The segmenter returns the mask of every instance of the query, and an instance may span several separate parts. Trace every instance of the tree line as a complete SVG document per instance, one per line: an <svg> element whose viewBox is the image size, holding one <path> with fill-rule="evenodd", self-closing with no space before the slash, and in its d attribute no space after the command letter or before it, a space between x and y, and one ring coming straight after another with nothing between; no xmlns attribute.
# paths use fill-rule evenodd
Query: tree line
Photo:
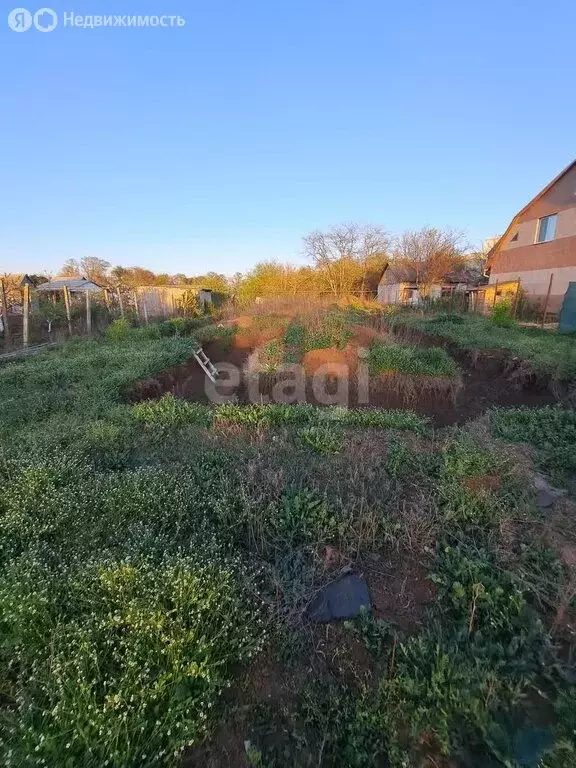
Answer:
<svg viewBox="0 0 576 768"><path fill-rule="evenodd" d="M247 300L274 295L294 295L305 294L337 298L353 295L369 298L376 297L378 285L387 264L401 268L417 286L423 287L444 281L446 277L458 273L466 280L474 281L480 278L484 270L484 256L471 250L463 233L453 229L428 227L417 230L410 230L396 236L381 227L351 223L335 226L326 231L316 230L303 238L303 252L309 263L305 265L280 264L272 261L260 263L237 280L237 295L242 299Z"/></svg>
<svg viewBox="0 0 576 768"><path fill-rule="evenodd" d="M70 259L65 262L59 274L63 277L85 277L103 287L113 289L119 288L132 289L141 286L187 285L198 288L207 288L216 292L228 293L230 288L229 282L225 275L213 272L209 272L203 275L187 276L182 273L173 274L163 273L156 273L151 270L137 266L129 267L117 266L113 267L108 261L97 257L85 257L81 259Z"/></svg>
<svg viewBox="0 0 576 768"><path fill-rule="evenodd" d="M113 266L107 261L97 256L66 260L60 272L61 277L85 277L106 288L130 292L138 286L188 285L192 288L205 288L244 301L273 296L327 296L335 299L352 295L375 298L384 267L388 264L402 268L419 287L441 281L450 273L466 270L471 279L482 274L484 267L483 254L472 252L462 232L447 228L426 227L393 235L381 226L346 223L324 230L313 231L303 238L302 253L307 263L302 265L284 264L271 260L258 263L245 273L237 273L231 277L215 272L192 276L182 274L157 273L142 267ZM46 276L33 276L36 283L48 280Z"/></svg>

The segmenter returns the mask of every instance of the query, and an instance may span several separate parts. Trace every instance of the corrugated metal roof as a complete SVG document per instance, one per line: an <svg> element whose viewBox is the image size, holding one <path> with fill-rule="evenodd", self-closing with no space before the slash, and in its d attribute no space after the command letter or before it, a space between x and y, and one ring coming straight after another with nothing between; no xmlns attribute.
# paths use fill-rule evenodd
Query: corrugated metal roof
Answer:
<svg viewBox="0 0 576 768"><path fill-rule="evenodd" d="M97 292L103 290L103 288L95 283L85 278L62 278L50 281L37 286L37 290L45 292L59 291L66 287L68 288L70 292Z"/></svg>

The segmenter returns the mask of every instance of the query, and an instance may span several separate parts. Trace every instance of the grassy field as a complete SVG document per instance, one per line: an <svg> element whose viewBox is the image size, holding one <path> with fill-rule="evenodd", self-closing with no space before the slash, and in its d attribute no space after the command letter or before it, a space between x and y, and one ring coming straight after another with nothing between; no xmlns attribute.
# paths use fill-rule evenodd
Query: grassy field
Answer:
<svg viewBox="0 0 576 768"><path fill-rule="evenodd" d="M488 318L473 314L460 315L447 313L422 317L414 313L400 313L390 319L392 324L409 327L431 334L438 335L455 342L463 348L473 350L503 349L520 358L529 362L536 371L550 374L558 379L576 379L576 338L572 335L563 336L554 331L532 327L524 327L514 324L510 327L499 327Z"/></svg>
<svg viewBox="0 0 576 768"><path fill-rule="evenodd" d="M124 331L107 340L68 343L44 356L0 367L0 763L7 766L112 766L116 768L189 765L318 766L521 766L561 768L576 764L576 695L570 648L576 577L574 502L564 497L552 509L540 510L532 477L536 471L552 472L555 482L567 482L574 471L575 413L557 408L495 412L464 428L434 431L427 419L408 411L352 410L306 406L208 406L168 397L128 406L123 397L132 382L187 359L194 342L176 327L172 336ZM349 567L366 574L376 611L341 625L316 626L304 616L318 589ZM204 336L230 341L229 330L204 330Z"/></svg>

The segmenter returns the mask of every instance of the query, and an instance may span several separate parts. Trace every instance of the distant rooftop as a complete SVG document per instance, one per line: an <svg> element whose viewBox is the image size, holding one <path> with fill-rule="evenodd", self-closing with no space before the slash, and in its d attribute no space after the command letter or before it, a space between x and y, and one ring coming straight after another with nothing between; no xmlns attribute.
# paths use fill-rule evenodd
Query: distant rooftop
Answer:
<svg viewBox="0 0 576 768"><path fill-rule="evenodd" d="M84 277L76 278L63 278L55 279L37 286L37 291L48 292L59 291L67 287L71 293L78 292L97 292L103 290L103 287Z"/></svg>

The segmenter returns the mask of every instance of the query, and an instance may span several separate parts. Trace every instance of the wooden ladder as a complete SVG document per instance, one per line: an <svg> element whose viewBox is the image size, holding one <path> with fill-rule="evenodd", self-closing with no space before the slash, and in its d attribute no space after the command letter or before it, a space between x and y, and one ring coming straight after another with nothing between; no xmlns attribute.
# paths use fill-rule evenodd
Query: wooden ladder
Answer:
<svg viewBox="0 0 576 768"><path fill-rule="evenodd" d="M218 372L199 344L193 351L193 355L198 363L205 372L208 377L215 383L218 377Z"/></svg>

